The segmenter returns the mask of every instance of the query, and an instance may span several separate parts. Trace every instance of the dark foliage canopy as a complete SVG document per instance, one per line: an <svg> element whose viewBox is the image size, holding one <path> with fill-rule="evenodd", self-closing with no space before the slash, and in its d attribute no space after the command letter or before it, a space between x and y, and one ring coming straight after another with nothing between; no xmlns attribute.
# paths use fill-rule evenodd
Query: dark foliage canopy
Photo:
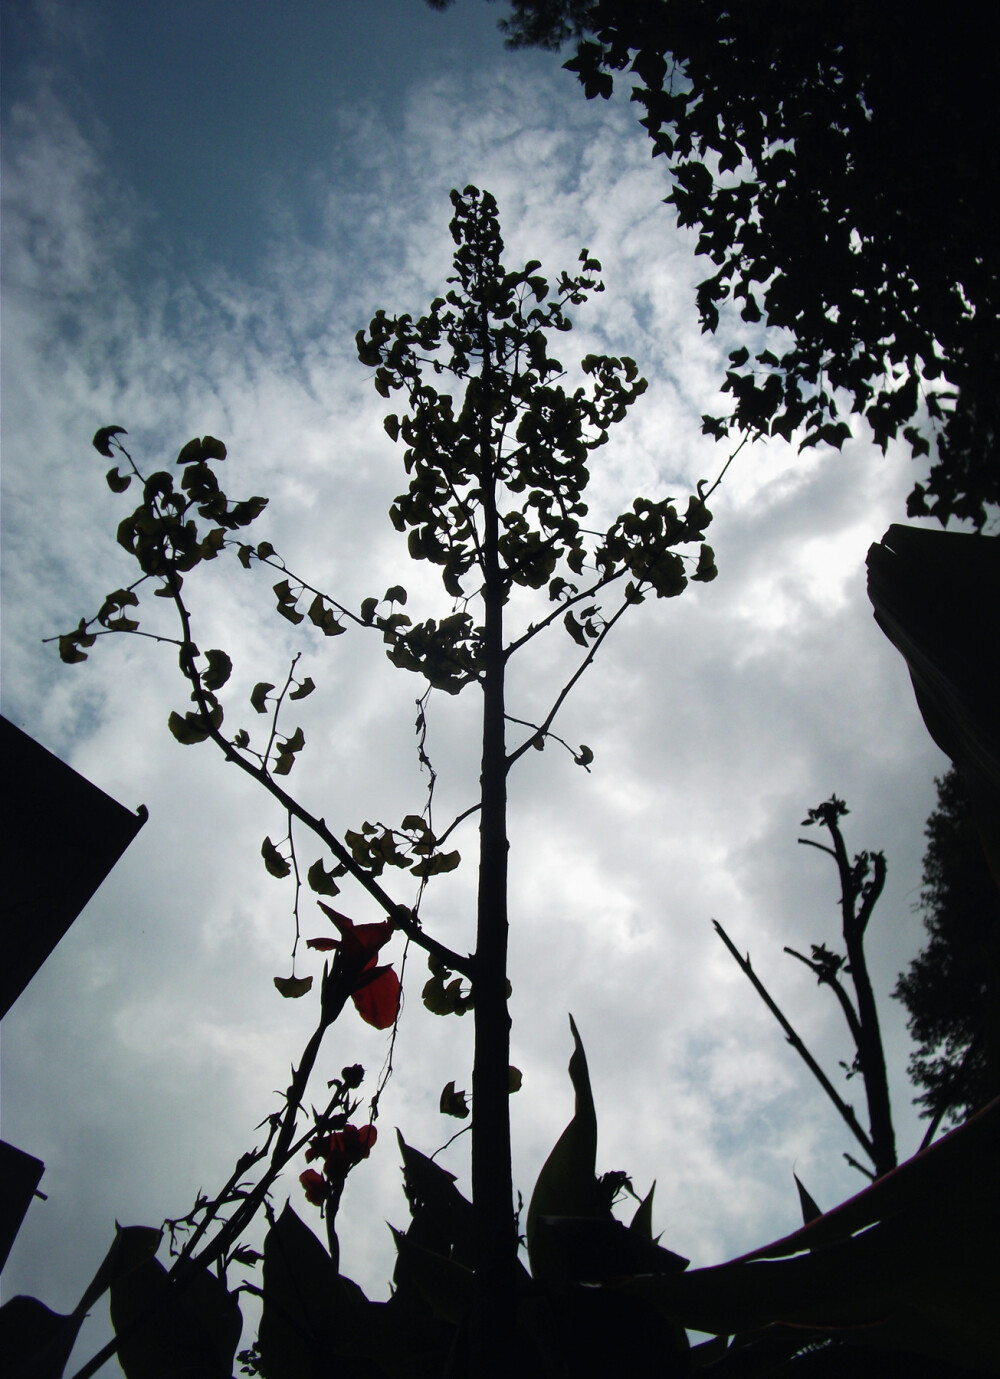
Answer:
<svg viewBox="0 0 1000 1379"><path fill-rule="evenodd" d="M629 72L654 153L667 157L676 180L669 198L681 223L699 230L698 251L711 258L715 270L698 288L698 305L704 330L716 330L723 302L737 305L748 328L744 343L732 352L724 386L735 401L729 417L705 417L705 430L721 438L732 430L839 447L850 434L846 415L863 414L881 448L901 434L917 456L936 448L929 479L909 496L908 514L967 519L980 529L1000 495L1000 472L995 455L1000 338L995 203L1000 143L995 136L995 103L1000 64L1000 10L961 1L927 23L919 8L893 0L875 6L865 0L756 0L753 5L699 0L511 0L510 17L500 22L510 45L557 48L569 38L581 40L567 67L577 73L588 97L611 95L615 72Z"/></svg>
<svg viewBox="0 0 1000 1379"><path fill-rule="evenodd" d="M986 1103L985 1010L987 983L985 952L992 931L1000 930L1000 895L988 869L961 777L954 768L938 781L938 804L927 823L921 901L929 942L898 981L894 993L909 1012L908 1028L919 1046L910 1062L910 1077L922 1091L916 1099L930 1117L948 1103L950 1118L958 1122Z"/></svg>

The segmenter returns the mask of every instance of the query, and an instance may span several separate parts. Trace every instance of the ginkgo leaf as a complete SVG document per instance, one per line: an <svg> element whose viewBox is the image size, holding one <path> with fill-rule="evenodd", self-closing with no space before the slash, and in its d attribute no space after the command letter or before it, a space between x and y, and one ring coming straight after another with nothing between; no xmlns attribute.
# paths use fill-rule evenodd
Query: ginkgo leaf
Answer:
<svg viewBox="0 0 1000 1379"><path fill-rule="evenodd" d="M113 453L110 447L110 440L118 435L127 434L125 428L118 426L110 426L98 429L93 438L92 445L100 454L108 458L113 458Z"/></svg>
<svg viewBox="0 0 1000 1379"><path fill-rule="evenodd" d="M340 889L335 882L333 874L324 870L321 859L317 859L307 871L307 883L315 893L333 896L337 895Z"/></svg>
<svg viewBox="0 0 1000 1379"><path fill-rule="evenodd" d="M168 721L168 726L173 736L183 745L192 745L205 741L209 735L207 729L201 725L204 721L201 716L190 712L182 716L176 712L171 712Z"/></svg>
<svg viewBox="0 0 1000 1379"><path fill-rule="evenodd" d="M465 1091L456 1091L455 1083L453 1079L442 1090L439 1103L439 1110L443 1114L462 1119L468 1118L470 1111Z"/></svg>
<svg viewBox="0 0 1000 1379"><path fill-rule="evenodd" d="M315 685L311 677L306 677L297 688L289 693L289 699L296 700L303 699L313 692Z"/></svg>
<svg viewBox="0 0 1000 1379"><path fill-rule="evenodd" d="M299 751L304 747L305 741L303 732L301 727L297 727L294 733L284 742L280 744L278 750L282 753L289 753L293 754Z"/></svg>
<svg viewBox="0 0 1000 1379"><path fill-rule="evenodd" d="M106 475L106 480L111 491L118 493L124 492L129 486L133 476L129 474L121 474L117 468L111 468Z"/></svg>
<svg viewBox="0 0 1000 1379"><path fill-rule="evenodd" d="M212 436L204 436L201 443L203 460L225 460L227 453L227 447L222 441Z"/></svg>
<svg viewBox="0 0 1000 1379"><path fill-rule="evenodd" d="M265 837L261 847L261 852L267 871L272 875L280 879L289 876L291 869L290 864L281 854L272 842L269 837Z"/></svg>
<svg viewBox="0 0 1000 1379"><path fill-rule="evenodd" d="M68 664L78 663L88 659L87 654L78 648L74 634L65 634L58 638L59 655L62 661Z"/></svg>
<svg viewBox="0 0 1000 1379"><path fill-rule="evenodd" d="M223 651L219 649L211 649L205 654L210 666L202 678L204 686L210 691L214 691L222 687L228 680L232 672L232 663L230 657Z"/></svg>
<svg viewBox="0 0 1000 1379"><path fill-rule="evenodd" d="M564 620L564 625L574 640L581 646L586 648L588 644L582 627L571 611L567 611Z"/></svg>
<svg viewBox="0 0 1000 1379"><path fill-rule="evenodd" d="M276 687L272 684L267 682L259 682L255 686L251 694L250 701L252 706L258 714L267 713L266 702L267 695Z"/></svg>
<svg viewBox="0 0 1000 1379"><path fill-rule="evenodd" d="M342 633L346 630L344 626L338 622L332 609L326 607L321 595L317 594L309 608L308 615L311 621L322 630L325 636L333 636Z"/></svg>
<svg viewBox="0 0 1000 1379"><path fill-rule="evenodd" d="M275 987L284 998L297 999L308 993L313 983L313 976L309 975L304 977L277 977L273 979Z"/></svg>

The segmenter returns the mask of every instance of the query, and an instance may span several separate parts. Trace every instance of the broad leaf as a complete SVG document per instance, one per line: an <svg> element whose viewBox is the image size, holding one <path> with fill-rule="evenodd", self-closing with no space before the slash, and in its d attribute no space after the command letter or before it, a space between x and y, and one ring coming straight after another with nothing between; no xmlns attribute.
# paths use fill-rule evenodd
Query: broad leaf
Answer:
<svg viewBox="0 0 1000 1379"><path fill-rule="evenodd" d="M570 1024L575 1048L568 1067L575 1093L575 1113L544 1164L535 1186L528 1209L526 1229L528 1251L533 1275L541 1280L562 1278L563 1271L555 1252L539 1230L539 1218L550 1216L586 1217L603 1216L596 1191L596 1165L597 1123L585 1053L574 1021L570 1015Z"/></svg>
<svg viewBox="0 0 1000 1379"><path fill-rule="evenodd" d="M230 1379L243 1323L239 1305L216 1275L197 1265L181 1280L171 1278L157 1259L149 1259L111 1284L111 1315L116 1334L121 1338L117 1357L127 1379L174 1379L181 1374L187 1379Z"/></svg>

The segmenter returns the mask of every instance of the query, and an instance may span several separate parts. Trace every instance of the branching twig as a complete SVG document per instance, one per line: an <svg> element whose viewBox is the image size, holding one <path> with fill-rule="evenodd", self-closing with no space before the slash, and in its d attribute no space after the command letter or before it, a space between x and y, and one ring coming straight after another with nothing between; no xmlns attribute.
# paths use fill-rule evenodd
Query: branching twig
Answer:
<svg viewBox="0 0 1000 1379"><path fill-rule="evenodd" d="M749 958L741 955L719 922L713 919L713 926L742 970L784 1030L790 1044L794 1047L835 1106L839 1114L867 1154L874 1160L873 1144L859 1124L851 1107L843 1100L793 1027L773 1000L753 970Z"/></svg>

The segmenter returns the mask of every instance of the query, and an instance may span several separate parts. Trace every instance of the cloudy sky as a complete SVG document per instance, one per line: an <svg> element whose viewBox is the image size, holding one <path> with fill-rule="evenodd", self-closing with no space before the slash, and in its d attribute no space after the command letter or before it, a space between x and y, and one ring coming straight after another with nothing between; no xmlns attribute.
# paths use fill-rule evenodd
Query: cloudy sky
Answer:
<svg viewBox="0 0 1000 1379"><path fill-rule="evenodd" d="M595 509L612 517L636 495L682 497L721 469L728 452L700 435L700 415L723 409L718 388L737 327L701 336L692 293L704 271L661 200L670 188L625 100L590 104L553 55L506 53L490 6L467 0L442 17L415 0L179 1L143 7L115 0L30 0L6 8L4 37L3 714L126 806L148 805L147 826L4 1023L3 1137L44 1160L47 1201L34 1203L4 1276L4 1297L28 1291L61 1312L72 1309L119 1222L159 1224L223 1181L267 1113L311 1027L312 1007L280 999L271 980L290 971L291 889L263 871L260 840L285 831L278 809L206 746L179 747L165 723L186 698L170 650L139 638L102 638L84 666L66 667L42 638L68 629L132 576L113 535L129 501L109 494L89 438L99 425L124 425L140 469L164 468L192 435L223 437L229 492L271 499L255 530L315 584L349 603L402 582L435 613L441 601L385 518L403 474L353 337L378 309L420 312L441 289L450 267L449 190L472 182L498 197L510 268L536 257L553 277L587 246L603 263L607 291L579 310L559 353L566 363L594 350L635 356L650 389L594 463ZM525 1080L512 1105L516 1183L524 1195L571 1112L569 1011L587 1047L601 1127L600 1168L629 1170L642 1193L656 1178L655 1230L698 1265L722 1261L798 1224L793 1169L826 1208L863 1185L841 1156L853 1143L710 927L720 920L832 1072L850 1053L836 1006L781 948L837 939L837 886L828 858L795 844L806 809L836 793L848 800L847 845L886 850L890 877L869 934L904 1155L921 1135L908 1101L906 1023L887 993L918 947L921 834L945 762L924 731L902 661L875 627L865 593L864 552L904 510L916 469L903 452L882 457L861 429L840 454L762 443L741 452L712 501L719 579L634 611L567 704L556 727L596 753L589 776L557 748L525 755L512 782L511 872L513 1057ZM395 822L424 803L412 732L419 681L390 667L376 638L324 638L276 617L269 578L220 561L190 581L198 641L233 656L227 722L253 724L247 696L256 680L280 681L296 651L318 688L296 716L308 741L290 780L304 803L342 832L368 818ZM472 1023L435 1018L419 1002L427 967L409 955L405 1006L373 1158L352 1177L342 1212L342 1266L375 1297L385 1297L393 1252L385 1221L405 1222L393 1128L430 1153L459 1127L436 1110L443 1084L470 1085ZM439 823L472 803L476 781L474 695L432 698L429 713ZM472 947L476 828L470 822L455 837L467 862L428 893L424 922L460 950ZM511 713L531 719L574 667L574 645L558 631L513 672ZM360 1060L375 1088L388 1040L346 1015L327 1037L319 1077ZM441 1156L467 1187L467 1135ZM342 906L359 920L376 918L367 899L343 890ZM292 1173L278 1192L317 1225ZM107 1334L102 1309L82 1338L81 1359Z"/></svg>

